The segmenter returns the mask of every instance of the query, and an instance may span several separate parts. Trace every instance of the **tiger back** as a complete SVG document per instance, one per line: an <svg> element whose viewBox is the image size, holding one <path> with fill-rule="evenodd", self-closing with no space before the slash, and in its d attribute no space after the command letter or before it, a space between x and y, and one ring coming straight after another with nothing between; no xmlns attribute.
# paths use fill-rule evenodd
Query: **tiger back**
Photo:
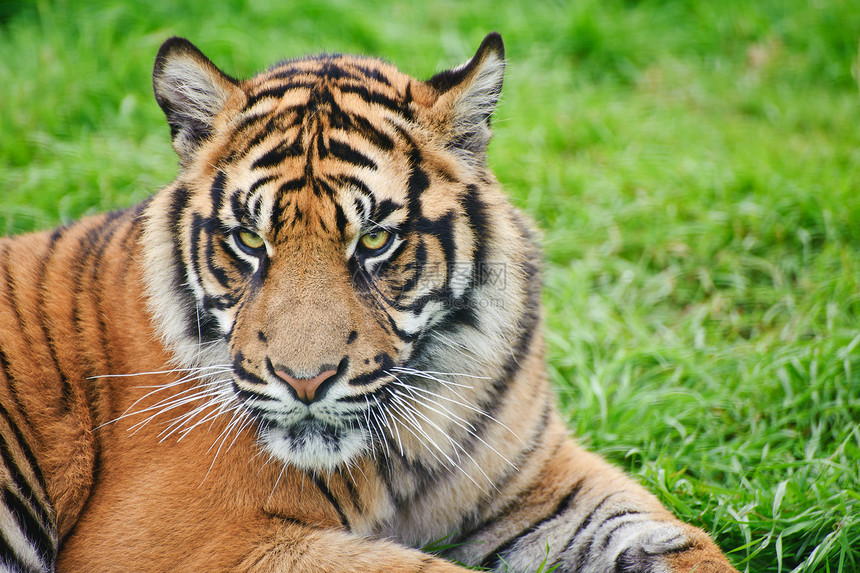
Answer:
<svg viewBox="0 0 860 573"><path fill-rule="evenodd" d="M641 487L569 438L556 409L544 367L539 250L531 221L511 204L486 164L491 117L501 90L505 63L501 37L491 33L467 63L421 82L376 59L329 54L282 62L246 81L227 76L186 40L170 38L157 54L153 78L156 100L165 113L181 166L176 181L135 208L0 242L0 426L3 448L0 565L11 571L462 571L455 562L498 570L534 570L544 559L559 571L734 571L706 534L677 520ZM442 538L447 546L438 556L417 550Z"/></svg>

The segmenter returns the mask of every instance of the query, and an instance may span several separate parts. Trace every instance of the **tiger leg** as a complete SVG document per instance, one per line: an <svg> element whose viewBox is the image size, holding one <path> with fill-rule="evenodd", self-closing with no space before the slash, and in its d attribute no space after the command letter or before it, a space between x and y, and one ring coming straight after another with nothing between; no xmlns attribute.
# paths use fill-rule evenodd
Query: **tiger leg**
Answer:
<svg viewBox="0 0 860 573"><path fill-rule="evenodd" d="M460 539L464 543L450 554L453 558L470 563L479 563L493 571L533 571L546 559L547 569L556 566L555 572L601 573L606 572L642 573L729 573L735 571L720 550L703 531L678 520L650 493L598 456L582 449L566 436L560 421L556 420L546 443L543 463L517 493L498 506L500 510L488 516L466 536Z"/></svg>
<svg viewBox="0 0 860 573"><path fill-rule="evenodd" d="M453 573L465 573L466 569L443 559L386 540L367 538L339 529L311 527L301 524L287 522L277 529L267 528L260 541L235 571L245 573L326 573L334 571L341 573Z"/></svg>

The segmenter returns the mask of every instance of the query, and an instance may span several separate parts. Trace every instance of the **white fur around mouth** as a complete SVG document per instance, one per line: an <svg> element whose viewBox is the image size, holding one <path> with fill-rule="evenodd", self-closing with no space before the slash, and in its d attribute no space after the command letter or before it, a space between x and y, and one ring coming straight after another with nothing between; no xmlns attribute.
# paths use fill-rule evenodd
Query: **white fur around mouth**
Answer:
<svg viewBox="0 0 860 573"><path fill-rule="evenodd" d="M300 468L310 470L333 470L349 463L368 449L368 441L365 432L359 428L331 425L314 418L309 417L289 426L284 426L272 423L263 425L260 431L260 438L265 448L276 458Z"/></svg>

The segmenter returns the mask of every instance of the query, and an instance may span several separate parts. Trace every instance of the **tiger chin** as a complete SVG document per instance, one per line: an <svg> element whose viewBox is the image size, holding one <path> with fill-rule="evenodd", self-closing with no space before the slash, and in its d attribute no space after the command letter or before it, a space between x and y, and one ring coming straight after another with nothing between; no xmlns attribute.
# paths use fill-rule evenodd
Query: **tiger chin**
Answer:
<svg viewBox="0 0 860 573"><path fill-rule="evenodd" d="M639 485L568 438L545 373L541 320L539 250L530 219L510 204L487 165L490 120L501 90L505 61L501 37L490 33L469 62L419 82L380 60L346 55L324 55L284 61L247 80L232 79L183 38L168 39L156 57L153 77L156 100L165 113L180 166L176 181L133 208L88 218L58 229L0 240L0 433L1 441L0 570L19 572L80 571L356 571L453 572L474 565L497 571L534 571L543 560L560 572L727 572L735 570L705 533L676 519ZM446 548L435 555L418 550L442 538Z"/></svg>

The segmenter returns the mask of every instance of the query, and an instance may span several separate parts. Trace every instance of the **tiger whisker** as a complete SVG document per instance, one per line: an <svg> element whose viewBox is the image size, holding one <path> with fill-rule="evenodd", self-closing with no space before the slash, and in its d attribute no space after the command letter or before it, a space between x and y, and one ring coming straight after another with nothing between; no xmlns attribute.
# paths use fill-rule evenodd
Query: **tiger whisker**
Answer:
<svg viewBox="0 0 860 573"><path fill-rule="evenodd" d="M396 441L399 447L401 456L403 456L403 445L396 427L392 428L379 401L378 397L374 396L374 400L377 406L377 410L373 410L380 427L380 434L382 438L386 437L385 436L384 430L386 426L390 432L393 428L397 434ZM390 451L387 439L383 439L383 443L386 450L386 454L390 457Z"/></svg>
<svg viewBox="0 0 860 573"><path fill-rule="evenodd" d="M468 385L458 383L446 380L418 371L407 371L400 369L392 369L392 370L401 374L406 374L438 382L444 386L450 388L454 388L473 389L473 387Z"/></svg>
<svg viewBox="0 0 860 573"><path fill-rule="evenodd" d="M391 375L394 379L393 385L404 389L417 399L421 399L414 392L419 392L437 398L448 401L459 406L468 408L479 413L481 411L465 403L439 394L426 389L403 382L403 380L392 374ZM463 418L454 414L445 407L445 411L449 414L456 417L463 422L469 424L470 427L474 428L473 425ZM444 407L440 403L433 401L441 407Z"/></svg>
<svg viewBox="0 0 860 573"><path fill-rule="evenodd" d="M239 409L241 406L234 398L231 393L226 392L222 389L209 392L207 395L200 395L208 398L204 403L197 406L193 409L177 417L163 430L161 435L168 437L174 433L181 430L180 440L186 436L190 431L198 426L207 422L212 421L221 415L227 412ZM209 413L193 423L191 426L184 428L182 426L194 419L201 413L207 411L208 409Z"/></svg>
<svg viewBox="0 0 860 573"><path fill-rule="evenodd" d="M434 400L430 399L423 399L419 395L414 394L414 390L424 390L401 383L399 385L405 388L410 392L410 396L427 408L441 415L446 417L473 437L482 443L513 469L517 469L515 465L507 457L502 454L494 447L477 434L476 429L471 423L450 411L445 406ZM428 401L442 409L442 411L428 404ZM478 466L479 470L483 470Z"/></svg>
<svg viewBox="0 0 860 573"><path fill-rule="evenodd" d="M470 410L479 414L485 414L484 411L466 402L464 397L455 391L454 394L459 400L440 394L424 388L406 383L399 377L388 371L385 371L399 384L409 388L452 403Z"/></svg>
<svg viewBox="0 0 860 573"><path fill-rule="evenodd" d="M171 405L175 402L179 402L188 398L194 399L197 395L183 396L189 392L200 392L200 386L194 386L163 399L155 404L139 410L131 410L135 405L146 397L139 399L133 404L120 416L96 427L95 429L114 423L129 417L145 413L153 410L157 410L161 411L165 406ZM149 396L157 392L158 388L146 395ZM138 423L128 429L134 428ZM158 412L152 416L158 415Z"/></svg>
<svg viewBox="0 0 860 573"><path fill-rule="evenodd" d="M411 418L414 420L416 415L427 422L447 439L453 450L455 455L459 457L457 450L458 445L449 434L436 424L413 405L406 401L402 396L392 393L391 396L393 403L401 407L401 412L405 411L409 413ZM431 439L430 442L452 465L457 465L454 459L439 446L436 442ZM422 425L421 430L429 439L430 437L423 428Z"/></svg>
<svg viewBox="0 0 860 573"><path fill-rule="evenodd" d="M461 354L465 357L471 359L475 359L487 366L494 368L497 366L487 360L482 356L476 353L466 346L438 332L434 331L430 334L438 340Z"/></svg>
<svg viewBox="0 0 860 573"><path fill-rule="evenodd" d="M277 477L267 500L267 503L269 503L275 492L287 468L287 464L282 464L281 469ZM304 487L304 480L302 486L302 491ZM270 455L270 461L272 460L272 456Z"/></svg>
<svg viewBox="0 0 860 573"><path fill-rule="evenodd" d="M220 442L216 450L209 468L203 479L204 482L214 467L217 460L232 430L239 427L233 440L227 448L227 452L238 438L242 430L246 425L247 412L243 411L239 407L235 407L228 411L232 411L231 419L223 431L219 435L207 451L207 453L211 451L215 444Z"/></svg>
<svg viewBox="0 0 860 573"><path fill-rule="evenodd" d="M451 391L464 402L460 402L449 397L432 392L424 388L410 385L413 389L433 395L441 399L457 404L485 417L511 433L520 443L524 443L520 436L508 426L492 415L487 412L468 403L466 398L460 394L455 390ZM409 374L419 377L428 378L420 375L421 372L411 368ZM404 382L389 371L387 373L402 383ZM434 378L434 380L441 381ZM395 370L396 367L391 370Z"/></svg>
<svg viewBox="0 0 860 573"><path fill-rule="evenodd" d="M181 394L196 389L196 393L185 396L176 395L165 399L155 405L123 415L121 418L129 417L133 415L141 414L149 411L156 410L155 413L143 420L129 427L129 430L137 431L159 415L192 402L198 401L203 398L210 398L218 395L218 391L214 391L210 389L193 388L182 392Z"/></svg>
<svg viewBox="0 0 860 573"><path fill-rule="evenodd" d="M450 465L456 468L477 487L487 494L487 490L476 481L462 466L459 462L459 458L458 448L466 455L485 477L489 481L489 479L480 467L462 446L453 441L443 430L430 419L412 406L401 401L398 405L403 413L404 409L418 415L441 432L448 437L449 442L452 446L458 458L458 461L455 461L439 447L419 425L417 427L422 434L426 436L429 443L438 449L441 454L448 460ZM433 454L440 464L444 464L438 457ZM399 396L391 396L396 400L402 400ZM413 423L418 424L418 422L413 418ZM428 450L432 455L432 450Z"/></svg>
<svg viewBox="0 0 860 573"><path fill-rule="evenodd" d="M401 371L405 373L422 374L441 376L451 376L462 377L485 380L492 380L492 378L487 376L483 376L464 373L443 372L419 370L407 367L399 367L395 366L391 370Z"/></svg>
<svg viewBox="0 0 860 573"><path fill-rule="evenodd" d="M127 417L148 411L159 406L163 401L158 402L154 405L142 410L132 411L134 407L142 401L157 393L171 388L219 374L232 371L232 369L222 369L224 372L200 373L198 368L191 369L182 369L177 371L190 371L189 374L169 383L160 385L148 386L137 386L137 388L152 390L136 400L118 417L103 423L93 428L94 431L109 424L117 422ZM192 387L177 394L172 395L169 399L192 390L196 387ZM222 381L213 381L202 384L202 386L207 386L213 384L220 384ZM145 373L126 375L133 376L147 374Z"/></svg>
<svg viewBox="0 0 860 573"><path fill-rule="evenodd" d="M403 427L420 442L434 446L442 455L446 457L451 465L456 466L454 460L449 457L426 433L417 421L413 419L409 420L406 416L412 416L407 412L402 411L402 407L399 405L395 405L394 409L398 411L404 418L404 422ZM431 449L427 449L431 456L435 458L440 465L446 465L444 461ZM416 430L422 434L422 437L415 433L410 426L411 423L414 426Z"/></svg>

